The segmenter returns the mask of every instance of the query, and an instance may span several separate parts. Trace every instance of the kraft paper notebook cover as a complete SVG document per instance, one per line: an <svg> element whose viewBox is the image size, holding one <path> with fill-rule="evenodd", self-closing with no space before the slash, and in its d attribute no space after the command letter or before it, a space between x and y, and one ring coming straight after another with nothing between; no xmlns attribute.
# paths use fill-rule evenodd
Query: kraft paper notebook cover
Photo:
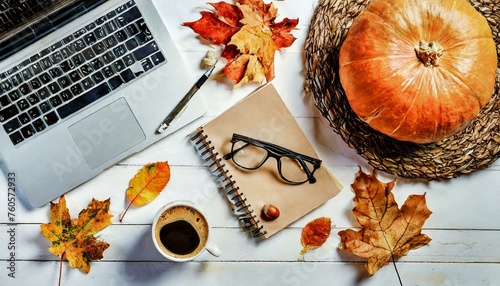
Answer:
<svg viewBox="0 0 500 286"><path fill-rule="evenodd" d="M323 165L314 174L317 181L312 184L308 182L298 185L290 185L279 178L276 160L270 157L263 166L256 170L249 171L238 167L231 159L225 160L223 156L231 152L231 140L233 133L236 133L275 144L305 155L320 159L310 143L284 103L272 84L268 84L258 90L239 102L219 116L200 127L194 134L191 139L201 157L210 164L209 170L215 175L220 188L225 191L243 228L248 231L254 236L269 237L332 198L341 190L341 185ZM281 215L274 221L264 220L261 216L261 210L265 204L272 204L278 207Z"/></svg>

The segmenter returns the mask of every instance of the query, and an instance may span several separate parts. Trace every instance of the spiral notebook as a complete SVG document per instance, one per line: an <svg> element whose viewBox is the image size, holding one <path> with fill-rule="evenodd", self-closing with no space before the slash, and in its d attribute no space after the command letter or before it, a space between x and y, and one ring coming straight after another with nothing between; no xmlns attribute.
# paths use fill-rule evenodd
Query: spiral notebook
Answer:
<svg viewBox="0 0 500 286"><path fill-rule="evenodd" d="M342 189L341 185L323 164L314 175L318 181L312 184L308 182L298 185L293 185L286 183L279 179L276 162L273 158L269 158L263 166L256 170L249 171L236 166L231 159L226 160L222 157L231 151L231 140L233 133L238 133L246 136L276 144L302 154L321 159L317 154L272 84L267 84L248 96L220 115L197 129L191 139L200 156L209 164L209 169L215 177L220 189L225 192L242 227L254 237L268 238L335 196ZM274 204L280 211L280 216L274 220L265 220L261 213L264 204Z"/></svg>

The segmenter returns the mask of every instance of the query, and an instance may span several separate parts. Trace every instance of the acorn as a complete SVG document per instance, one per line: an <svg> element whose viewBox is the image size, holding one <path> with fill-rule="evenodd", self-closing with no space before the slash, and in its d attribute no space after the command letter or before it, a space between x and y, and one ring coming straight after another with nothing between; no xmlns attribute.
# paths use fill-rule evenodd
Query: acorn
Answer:
<svg viewBox="0 0 500 286"><path fill-rule="evenodd" d="M277 219L280 215L280 211L279 210L275 205L271 204L265 204L262 210L262 214L265 219L269 220L273 220Z"/></svg>

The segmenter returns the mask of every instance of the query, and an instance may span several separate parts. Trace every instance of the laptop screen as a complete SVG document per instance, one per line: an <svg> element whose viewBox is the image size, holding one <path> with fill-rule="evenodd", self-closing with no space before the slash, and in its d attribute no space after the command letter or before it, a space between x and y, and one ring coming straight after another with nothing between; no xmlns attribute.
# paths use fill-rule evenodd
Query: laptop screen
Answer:
<svg viewBox="0 0 500 286"><path fill-rule="evenodd" d="M0 5L0 61L15 53L21 49L52 32L108 0L4 0Z"/></svg>

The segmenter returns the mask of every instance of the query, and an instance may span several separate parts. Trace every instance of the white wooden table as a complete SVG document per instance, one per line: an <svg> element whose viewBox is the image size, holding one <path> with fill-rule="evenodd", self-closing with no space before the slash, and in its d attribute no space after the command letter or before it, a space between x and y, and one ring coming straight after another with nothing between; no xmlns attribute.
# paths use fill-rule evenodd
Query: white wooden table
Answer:
<svg viewBox="0 0 500 286"><path fill-rule="evenodd" d="M338 249L339 239L337 232L343 229L359 227L351 211L353 194L350 187L359 166L370 173L370 167L334 133L313 105L312 98L303 91L305 66L303 49L308 29L317 1L303 0L275 1L280 17L300 18L299 29L292 33L298 38L294 44L276 55L276 78L272 81L325 164L344 186L343 190L334 198L268 240L260 241L251 238L241 231L222 194L218 193L214 180L188 141L187 136L199 125L218 115L257 87L250 85L234 90L227 84L210 80L201 88L208 102L209 111L205 116L158 143L111 168L98 177L67 194L68 205L73 218L94 198L102 200L110 197L114 223L99 233L99 237L110 244L102 260L91 262L91 270L88 275L63 263L62 285L395 285L399 284L394 267L389 264L369 278L364 268L364 261ZM400 206L408 195L426 193L427 203L433 213L424 226L423 232L432 238L430 244L412 252L396 261L404 285L500 285L500 164L496 163L486 170L444 182L429 182L414 180L398 179L394 192ZM16 202L15 224L8 224L7 209L7 181L2 175L0 182L0 285L57 285L59 270L59 259L48 252L49 242L40 234L40 224L49 221L49 205L36 209L27 209L21 201ZM205 211L213 227L213 241L223 252L217 259L205 252L196 261L183 264L168 262L156 252L150 237L150 224L157 210L167 202L178 199L189 199L200 205ZM207 7L204 0L175 1L169 0L157 0L155 4L160 8L165 21L174 38L186 64L194 74L202 74L199 63L210 46L202 45L190 28L180 26L182 22L199 19L199 7ZM117 220L127 205L125 193L129 180L144 164L165 159L170 163L172 177L166 188L154 202L141 208L131 208L122 224ZM320 216L328 216L336 226L324 246L307 254L303 263L298 260L301 247L300 234L306 223ZM9 246L15 245L15 260L11 261ZM387 174L379 173L380 180L387 181L393 178ZM10 230L16 231L14 239L10 237ZM15 278L7 276L15 270Z"/></svg>

